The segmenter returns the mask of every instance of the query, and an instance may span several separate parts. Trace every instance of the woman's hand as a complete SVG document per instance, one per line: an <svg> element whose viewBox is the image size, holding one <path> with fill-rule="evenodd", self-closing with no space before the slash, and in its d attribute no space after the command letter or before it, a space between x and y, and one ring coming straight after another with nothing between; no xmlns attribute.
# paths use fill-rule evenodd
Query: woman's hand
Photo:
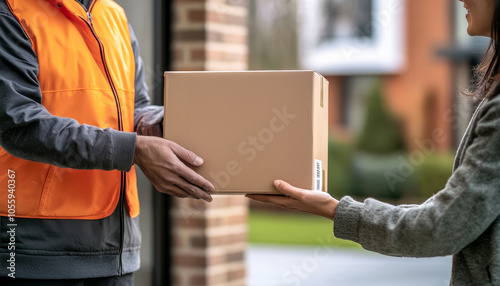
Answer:
<svg viewBox="0 0 500 286"><path fill-rule="evenodd" d="M179 197L187 197L201 199L210 202L212 198L209 193L214 191L214 186L207 180L186 165L196 166L197 167L203 165L203 160L192 152L171 141L157 137L137 135L134 163L138 165L157 190L164 193Z"/></svg>
<svg viewBox="0 0 500 286"><path fill-rule="evenodd" d="M283 181L277 179L274 183L277 190L285 195L287 197L272 195L246 195L246 197L262 202L269 203L279 206L286 209L299 211L313 214L325 217L334 220L335 212L338 202L338 201L325 192L307 190L294 187Z"/></svg>

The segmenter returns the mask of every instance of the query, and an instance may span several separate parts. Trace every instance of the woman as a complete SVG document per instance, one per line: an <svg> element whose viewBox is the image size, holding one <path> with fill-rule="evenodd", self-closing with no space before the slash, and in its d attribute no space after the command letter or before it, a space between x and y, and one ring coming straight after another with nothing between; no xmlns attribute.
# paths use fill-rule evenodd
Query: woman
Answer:
<svg viewBox="0 0 500 286"><path fill-rule="evenodd" d="M470 95L477 97L482 99L469 124L456 155L453 172L444 189L420 205L393 206L370 198L361 203L345 196L339 202L326 193L314 192L297 188L279 180L275 182L276 188L286 196L247 195L252 199L277 205L288 209L306 212L326 217L334 221L334 233L336 237L354 241L362 245L365 249L392 256L425 257L454 255L451 281L451 285L500 285L500 95L499 74L500 56L500 0L462 0L467 11L468 34L472 36L488 36L492 40L486 57L476 71L477 81Z"/></svg>

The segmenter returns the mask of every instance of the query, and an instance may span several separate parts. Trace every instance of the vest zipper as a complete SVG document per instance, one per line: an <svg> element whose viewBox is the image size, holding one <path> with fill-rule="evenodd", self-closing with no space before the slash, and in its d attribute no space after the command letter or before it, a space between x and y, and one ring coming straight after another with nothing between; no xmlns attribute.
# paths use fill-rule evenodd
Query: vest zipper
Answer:
<svg viewBox="0 0 500 286"><path fill-rule="evenodd" d="M93 0L87 12L84 5L82 5L87 15L87 21L80 17L88 26L99 45L100 53L107 79L110 85L115 101L117 107L118 121L118 130L123 132L123 120L121 110L121 106L117 91L110 74L105 58L104 47L102 43L96 33L93 26L91 12L95 3ZM126 173L122 171L121 174L120 199L119 203L120 211L120 237L119 260L119 272L121 276L123 273L122 257L124 244L124 201L126 182Z"/></svg>

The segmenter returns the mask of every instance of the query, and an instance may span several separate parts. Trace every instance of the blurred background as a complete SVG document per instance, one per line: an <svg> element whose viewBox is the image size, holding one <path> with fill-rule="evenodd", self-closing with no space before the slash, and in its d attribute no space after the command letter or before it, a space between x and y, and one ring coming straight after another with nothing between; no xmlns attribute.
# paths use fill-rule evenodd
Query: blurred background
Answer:
<svg viewBox="0 0 500 286"><path fill-rule="evenodd" d="M348 195L360 200L371 196L393 204L421 203L444 187L451 173L454 154L476 104L460 94L470 83L473 67L479 63L489 42L486 38L466 36L465 9L460 1L428 0L150 0L142 1L118 0L126 11L140 43L151 97L155 104L163 104L163 70L244 70L313 69L325 76L330 84L330 127L328 190L336 199ZM331 221L309 215L293 213L233 196L219 196L210 205L186 200L177 200L157 193L142 176L139 181L141 201L141 225L143 234L142 267L135 277L137 285L448 285L451 272L450 258L422 259L389 258L363 251L358 244L334 239Z"/></svg>

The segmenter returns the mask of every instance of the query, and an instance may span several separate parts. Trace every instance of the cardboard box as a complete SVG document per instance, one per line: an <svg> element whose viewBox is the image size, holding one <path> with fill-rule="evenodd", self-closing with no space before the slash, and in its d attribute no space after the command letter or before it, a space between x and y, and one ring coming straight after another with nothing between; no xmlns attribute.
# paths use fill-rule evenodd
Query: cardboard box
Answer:
<svg viewBox="0 0 500 286"><path fill-rule="evenodd" d="M165 72L165 103L164 136L201 156L205 161L204 166L194 169L215 185L217 193L230 194L278 194L273 185L274 179L282 179L300 188L327 191L328 137L328 81L314 71L241 71L239 72Z"/></svg>

